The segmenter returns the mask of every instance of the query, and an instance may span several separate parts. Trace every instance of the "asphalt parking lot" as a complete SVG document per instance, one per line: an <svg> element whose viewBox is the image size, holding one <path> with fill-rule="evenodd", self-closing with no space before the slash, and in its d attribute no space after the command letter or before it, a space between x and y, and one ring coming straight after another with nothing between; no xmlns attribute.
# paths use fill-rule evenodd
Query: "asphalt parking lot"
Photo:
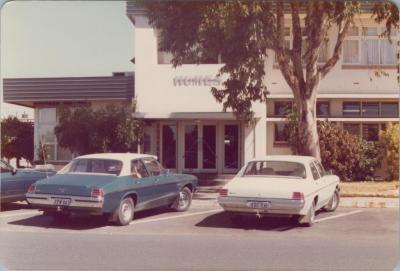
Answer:
<svg viewBox="0 0 400 271"><path fill-rule="evenodd" d="M397 208L340 208L334 213L317 213L317 223L311 228L301 227L284 218L261 218L251 217L238 224L232 223L224 212L216 206L204 206L195 202L191 209L184 213L169 212L165 209L149 211L136 214L135 220L128 226L122 227L115 226L98 217L76 216L63 223L56 223L49 217L42 216L40 211L27 208L26 204L13 204L0 213L0 260L7 269L14 270L205 270L393 270L399 257L399 248L398 235L399 229Z"/></svg>

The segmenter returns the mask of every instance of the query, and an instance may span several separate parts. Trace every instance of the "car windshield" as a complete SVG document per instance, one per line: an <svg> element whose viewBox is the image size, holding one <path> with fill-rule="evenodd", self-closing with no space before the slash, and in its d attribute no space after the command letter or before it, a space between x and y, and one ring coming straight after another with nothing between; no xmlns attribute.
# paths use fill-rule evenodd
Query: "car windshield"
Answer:
<svg viewBox="0 0 400 271"><path fill-rule="evenodd" d="M295 178L302 178L302 179L306 178L306 174L304 165L300 163L295 162L281 161L253 161L248 163L242 176L273 176Z"/></svg>
<svg viewBox="0 0 400 271"><path fill-rule="evenodd" d="M60 174L64 174L83 173L94 174L92 173L99 174L106 174L119 175L121 171L122 167L122 161L117 160L105 159L75 159L57 173Z"/></svg>

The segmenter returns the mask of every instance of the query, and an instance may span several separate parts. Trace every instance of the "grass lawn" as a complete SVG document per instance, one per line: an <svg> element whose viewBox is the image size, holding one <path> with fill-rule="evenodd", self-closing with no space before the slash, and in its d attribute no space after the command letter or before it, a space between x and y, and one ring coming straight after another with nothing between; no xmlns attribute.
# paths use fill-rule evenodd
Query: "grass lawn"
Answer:
<svg viewBox="0 0 400 271"><path fill-rule="evenodd" d="M341 190L340 195L344 197L399 197L398 187L399 181L394 181L388 182L382 181L376 182L371 181L367 182L341 182L340 185Z"/></svg>

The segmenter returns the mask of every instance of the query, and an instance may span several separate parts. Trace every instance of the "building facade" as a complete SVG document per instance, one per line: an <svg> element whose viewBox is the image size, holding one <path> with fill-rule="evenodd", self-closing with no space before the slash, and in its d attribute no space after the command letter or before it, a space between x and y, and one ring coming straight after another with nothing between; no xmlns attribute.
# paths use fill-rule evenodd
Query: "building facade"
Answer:
<svg viewBox="0 0 400 271"><path fill-rule="evenodd" d="M293 96L278 67L271 51L265 64L268 71L265 82L270 93L266 104L254 103L255 121L248 125L237 120L232 112L223 112L221 104L217 103L210 91L212 86L218 87L222 82L215 77L222 64L218 58L199 65L188 63L173 69L170 55L157 49L157 30L150 26L145 11L133 2L127 2L127 14L134 26L135 44L135 89L137 104L136 116L146 121L146 137L141 151L157 154L165 167L181 172L204 172L227 173L235 172L248 160L254 157L269 154L291 154L284 132L286 110L292 106ZM318 119L337 122L342 128L367 140L375 141L379 139L379 130L384 129L386 123L399 121L399 88L397 80L397 47L398 33L394 33L392 43L379 36L385 25L377 25L369 14L362 14L357 18L356 23L348 32L339 62L321 82L316 110ZM332 29L319 61L325 62L333 50L336 40L336 29ZM291 30L287 27L287 47L291 46ZM290 20L286 25L291 26Z"/></svg>

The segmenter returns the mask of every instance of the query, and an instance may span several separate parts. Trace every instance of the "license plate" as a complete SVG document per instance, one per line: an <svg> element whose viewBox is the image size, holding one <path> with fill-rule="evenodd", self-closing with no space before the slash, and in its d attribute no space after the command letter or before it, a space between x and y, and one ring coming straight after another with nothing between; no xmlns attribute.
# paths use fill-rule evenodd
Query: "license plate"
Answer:
<svg viewBox="0 0 400 271"><path fill-rule="evenodd" d="M54 206L55 205L67 206L70 205L71 201L71 199L67 199L55 198L53 202L54 202Z"/></svg>
<svg viewBox="0 0 400 271"><path fill-rule="evenodd" d="M247 206L251 208L258 209L262 209L269 208L271 205L271 203L267 201L263 202L247 202Z"/></svg>

